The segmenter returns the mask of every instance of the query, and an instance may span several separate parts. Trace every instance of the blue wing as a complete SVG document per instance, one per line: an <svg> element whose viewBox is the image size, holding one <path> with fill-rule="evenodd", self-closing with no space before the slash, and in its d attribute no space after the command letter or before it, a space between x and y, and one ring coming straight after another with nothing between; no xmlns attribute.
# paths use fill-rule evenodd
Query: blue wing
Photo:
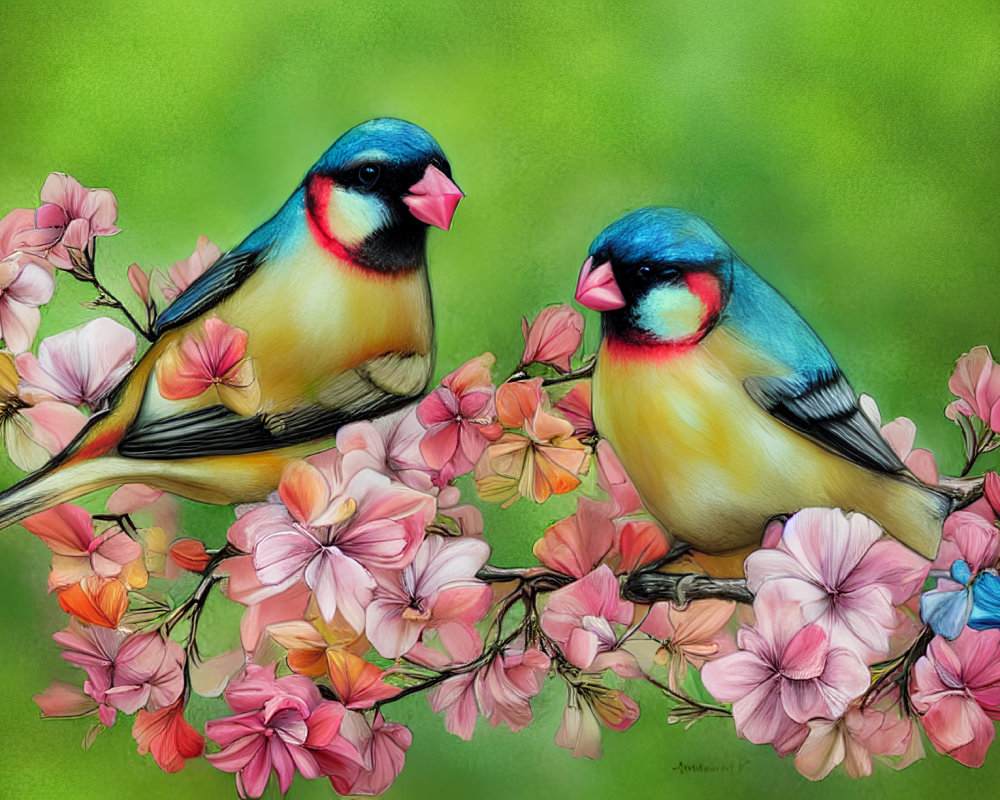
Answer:
<svg viewBox="0 0 1000 800"><path fill-rule="evenodd" d="M153 332L157 337L168 330L178 327L199 316L231 294L256 270L263 260L266 250L255 250L247 251L235 250L224 255L211 267L202 274L165 309L160 313L153 325Z"/></svg>
<svg viewBox="0 0 1000 800"><path fill-rule="evenodd" d="M745 265L737 261L734 265L732 298L726 310L726 324L755 350L766 353L788 372L780 376L750 376L744 382L744 387L753 400L775 418L829 450L868 469L892 473L904 471L904 466L873 423L861 412L855 392L818 336L779 293Z"/></svg>

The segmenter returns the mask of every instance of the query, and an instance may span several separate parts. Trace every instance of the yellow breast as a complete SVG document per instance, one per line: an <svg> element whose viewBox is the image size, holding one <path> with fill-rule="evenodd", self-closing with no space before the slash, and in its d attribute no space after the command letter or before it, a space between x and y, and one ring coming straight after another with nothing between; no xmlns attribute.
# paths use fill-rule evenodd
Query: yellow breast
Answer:
<svg viewBox="0 0 1000 800"><path fill-rule="evenodd" d="M775 370L725 330L717 327L701 344L671 358L645 361L620 357L602 345L594 380L594 416L598 431L610 441L650 511L672 535L708 553L730 553L759 543L765 521L777 513L792 513L809 505L860 510L887 524L892 514L885 512L889 504L923 494L897 480L870 472L824 449L772 418L747 395L741 382L749 375L773 375Z"/></svg>

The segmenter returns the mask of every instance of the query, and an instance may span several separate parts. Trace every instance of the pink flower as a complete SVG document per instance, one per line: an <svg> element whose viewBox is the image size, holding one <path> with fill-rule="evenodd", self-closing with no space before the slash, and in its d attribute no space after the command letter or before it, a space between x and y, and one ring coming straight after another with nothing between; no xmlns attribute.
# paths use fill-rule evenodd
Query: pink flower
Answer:
<svg viewBox="0 0 1000 800"><path fill-rule="evenodd" d="M551 306L542 310L530 325L526 318L522 318L522 329L526 344L521 361L521 367L536 362L548 364L565 373L571 370L571 358L581 344L584 322L583 315L566 304L558 306Z"/></svg>
<svg viewBox="0 0 1000 800"><path fill-rule="evenodd" d="M180 771L185 765L185 760L201 756L204 750L204 738L183 718L183 700L178 700L174 704L152 712L140 709L137 714L132 733L138 745L138 752L141 756L151 751L161 769L169 773Z"/></svg>
<svg viewBox="0 0 1000 800"><path fill-rule="evenodd" d="M769 583L781 587L788 599L802 606L803 619L807 623L817 622L826 630L832 643L857 648L861 655L883 655L888 652L890 632L897 626L897 613L893 607L903 603L920 589L929 569L929 563L895 541L879 541L883 533L876 523L859 514L844 515L839 509L805 509L792 516L786 523L778 549L760 549L746 559L747 586L755 592Z"/></svg>
<svg viewBox="0 0 1000 800"><path fill-rule="evenodd" d="M988 471L985 476L984 481L984 494L992 510L995 517L1000 517L1000 475L994 471Z"/></svg>
<svg viewBox="0 0 1000 800"><path fill-rule="evenodd" d="M949 570L953 562L960 559L966 562L972 575L975 575L983 569L994 566L1000 556L1000 535L992 523L974 512L964 509L950 514L944 523L942 543L933 565L935 569Z"/></svg>
<svg viewBox="0 0 1000 800"><path fill-rule="evenodd" d="M427 430L420 443L420 450L427 465L441 472L445 482L472 469L488 443L500 436L501 428L495 419L494 392L490 371L495 361L493 354L486 353L469 361L442 379L441 385L420 402L417 411L418 420Z"/></svg>
<svg viewBox="0 0 1000 800"><path fill-rule="evenodd" d="M0 260L17 253L26 253L32 255L43 255L57 241L61 233L48 229L40 229L36 227L36 211L32 209L14 209L0 220ZM45 263L42 258L35 263Z"/></svg>
<svg viewBox="0 0 1000 800"><path fill-rule="evenodd" d="M41 316L38 308L51 300L55 285L53 277L45 268L31 261L21 261L13 256L0 261L0 335L10 352L19 353L30 348L39 327Z"/></svg>
<svg viewBox="0 0 1000 800"><path fill-rule="evenodd" d="M143 634L130 634L121 630L81 624L73 620L67 628L53 635L53 639L65 648L62 657L76 666L83 668L88 676L83 690L100 705L99 713L102 722L108 726L114 723L116 709L131 714L143 707L151 711L171 705L180 698L184 686L183 665L186 657L180 645L155 631Z"/></svg>
<svg viewBox="0 0 1000 800"><path fill-rule="evenodd" d="M113 235L121 231L114 225L118 212L117 200L112 192L106 189L89 190L84 187L72 177L62 173L53 173L48 176L40 192L40 198L43 204L38 210L36 216L36 226L40 229L48 229L58 241L48 253L48 261L58 268L70 270L75 268L67 248L79 251L90 250L94 237Z"/></svg>
<svg viewBox="0 0 1000 800"><path fill-rule="evenodd" d="M75 436L86 422L86 417L77 409L67 404L54 401L43 401L33 406L18 394L19 380L15 367L15 359L8 353L0 351L0 433L5 451L12 462L23 470L32 470L41 466L53 455L61 451Z"/></svg>
<svg viewBox="0 0 1000 800"><path fill-rule="evenodd" d="M401 571L373 570L376 583L374 599L366 610L366 633L373 646L385 658L396 658L407 652L417 643L425 629L436 628L440 637L447 639L457 636L478 641L478 635L472 626L486 614L492 602L492 589L474 577L489 557L491 547L482 540L436 536L427 536L412 562Z"/></svg>
<svg viewBox="0 0 1000 800"><path fill-rule="evenodd" d="M495 657L477 673L475 687L476 696L484 716L488 717L492 728L504 722L513 733L527 726L532 720L532 712L529 700L541 691L542 683L551 666L551 660L536 648L521 649L511 648L504 653Z"/></svg>
<svg viewBox="0 0 1000 800"><path fill-rule="evenodd" d="M39 706L43 718L71 718L87 716L97 713L98 705L94 699L79 687L55 679L44 691L33 696L32 700Z"/></svg>
<svg viewBox="0 0 1000 800"><path fill-rule="evenodd" d="M31 353L22 354L14 360L22 379L21 396L33 403L46 399L55 399L77 406L86 405L97 411L103 399L129 372L136 349L135 333L109 318L101 317L70 330L47 338L40 344L37 358Z"/></svg>
<svg viewBox="0 0 1000 800"><path fill-rule="evenodd" d="M698 670L707 661L736 650L732 636L725 628L735 609L735 603L721 600L701 600L692 602L682 610L667 602L654 603L639 629L653 638L652 640L632 639L624 647L637 656L641 667L648 672L654 664L669 667L668 682L671 689L676 690L686 677L689 664Z"/></svg>
<svg viewBox="0 0 1000 800"><path fill-rule="evenodd" d="M348 457L335 450L292 463L284 472L278 491L285 504L266 503L247 512L230 529L229 540L243 551L252 550L257 579L274 595L303 579L315 595L323 619L330 621L338 609L356 630L363 631L365 608L371 601L375 583L368 569L401 570L411 562L436 511L433 497L393 483L387 477L367 468L352 472Z"/></svg>
<svg viewBox="0 0 1000 800"><path fill-rule="evenodd" d="M142 547L117 526L110 527L99 535L95 534L94 523L89 512L82 508L71 504L63 504L27 518L22 523L26 529L40 538L53 553L52 568L49 577L49 592L65 589L92 575L104 578L123 576L143 586Z"/></svg>
<svg viewBox="0 0 1000 800"><path fill-rule="evenodd" d="M397 723L387 723L380 712L376 712L372 722L370 733L360 749L365 763L350 765L330 776L332 786L339 795L379 795L387 791L404 767L406 753L412 742L412 733L404 725Z"/></svg>
<svg viewBox="0 0 1000 800"><path fill-rule="evenodd" d="M566 420L550 413L548 394L543 392L541 378L504 384L497 389L496 404L498 419L506 427L523 428L524 434L506 432L495 442L487 447L475 468L474 476L480 497L489 502L497 502L506 508L522 496L539 503L544 502L553 494L565 494L580 485L579 475L585 473L589 465L589 449L573 435L573 426Z"/></svg>
<svg viewBox="0 0 1000 800"><path fill-rule="evenodd" d="M592 418L591 393L591 385L589 379L578 383L566 394L555 403L555 409L561 413L574 427L574 435L581 438L586 438L595 434L595 425Z"/></svg>
<svg viewBox="0 0 1000 800"><path fill-rule="evenodd" d="M813 781L823 780L838 764L843 763L848 776L854 778L872 775L874 757L891 757L894 769L902 769L925 755L916 720L900 710L898 703L884 710L854 703L839 720L810 720L808 737L795 753L795 766L801 774Z"/></svg>
<svg viewBox="0 0 1000 800"><path fill-rule="evenodd" d="M205 756L213 765L224 771L237 773L236 782L240 797L259 797L264 793L272 769L276 772L281 793L288 791L296 770L308 779L324 774L316 757L337 739L346 711L341 704L322 700L319 689L307 678L295 674L275 679L275 664L265 667L250 664L242 681L230 683L225 692L225 699L236 715L206 722L206 735L222 747L221 751Z"/></svg>
<svg viewBox="0 0 1000 800"><path fill-rule="evenodd" d="M913 447L916 435L916 426L911 420L905 417L900 417L882 426L881 431L883 436L906 467L918 478L928 484L937 484L939 475L935 459L931 451Z"/></svg>
<svg viewBox="0 0 1000 800"><path fill-rule="evenodd" d="M965 416L976 416L995 433L1000 433L1000 366L994 361L989 348L985 346L977 346L959 358L954 372L948 382L949 390L960 399L956 409Z"/></svg>
<svg viewBox="0 0 1000 800"><path fill-rule="evenodd" d="M162 293L167 301L171 301L184 291L197 278L218 260L222 254L220 248L209 240L206 236L202 235L198 238L195 251L186 259L176 262L168 268L169 280L168 285L163 286Z"/></svg>
<svg viewBox="0 0 1000 800"><path fill-rule="evenodd" d="M600 727L616 731L626 730L639 718L639 706L624 692L607 688L601 685L599 675L584 672L579 682L567 684L568 698L561 725L555 736L555 745L571 750L574 758L586 757L595 760L602 756Z"/></svg>
<svg viewBox="0 0 1000 800"><path fill-rule="evenodd" d="M614 527L610 519L608 505L581 496L577 503L577 512L547 529L542 539L536 541L533 550L534 554L545 566L577 579L583 578L610 554L614 547Z"/></svg>
<svg viewBox="0 0 1000 800"><path fill-rule="evenodd" d="M995 734L992 720L1000 719L1000 629L977 630L967 628L952 642L936 635L930 642L926 654L919 659L912 671L909 684L910 698L932 743L938 751L951 756L964 765L972 767L981 767Z"/></svg>
<svg viewBox="0 0 1000 800"><path fill-rule="evenodd" d="M568 661L581 669L598 672L609 667L623 677L641 677L631 654L619 649L618 635L613 624L628 625L633 618L634 608L631 602L620 599L618 581L607 564L602 566L577 581L553 592L541 617L541 629L559 645Z"/></svg>
<svg viewBox="0 0 1000 800"><path fill-rule="evenodd" d="M248 336L246 332L228 325L217 317L211 317L205 321L201 335L187 334L181 343L170 345L156 363L156 374L159 392L165 399L174 400L196 397L211 389L217 393L219 402L237 413L246 416L255 412L260 402L260 385L256 378L252 360L246 356Z"/></svg>
<svg viewBox="0 0 1000 800"><path fill-rule="evenodd" d="M767 585L758 592L753 606L758 621L755 627L742 626L736 639L740 650L707 663L702 667L701 676L706 687L717 700L731 703L737 734L756 744L771 743L781 756L797 749L808 735L807 721L814 718L836 719L844 713L849 703L869 687L869 671L853 650L832 646L826 630L814 623L803 626L795 598L787 598L781 585Z"/></svg>

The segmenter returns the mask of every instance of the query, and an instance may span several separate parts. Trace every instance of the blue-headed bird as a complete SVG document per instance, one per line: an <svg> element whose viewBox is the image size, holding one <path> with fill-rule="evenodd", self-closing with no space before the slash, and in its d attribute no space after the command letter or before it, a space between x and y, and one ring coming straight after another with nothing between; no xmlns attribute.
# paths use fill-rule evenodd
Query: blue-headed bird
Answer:
<svg viewBox="0 0 1000 800"><path fill-rule="evenodd" d="M433 320L426 264L427 225L448 229L462 193L451 179L451 166L436 141L420 127L397 119L374 119L348 130L322 155L278 212L203 273L159 315L154 324L155 342L110 396L108 411L94 416L71 444L46 465L0 495L0 527L107 485L137 482L203 502L224 503L261 499L277 486L284 466L293 458L315 451L345 423L393 412L422 395L433 369ZM254 408L233 410L219 402L219 392L205 392L193 398L166 399L157 384L157 363L188 336L199 336L213 317L246 334L246 352L257 383Z"/></svg>
<svg viewBox="0 0 1000 800"><path fill-rule="evenodd" d="M927 486L909 473L871 420L861 411L856 393L816 333L774 288L745 264L707 222L694 214L671 208L646 208L630 213L604 230L593 242L579 278L576 297L581 304L602 313L602 337L593 380L593 411L596 428L612 445L650 513L675 537L711 557L700 562L717 576L740 575L743 557L758 546L770 518L812 506L858 511L878 522L889 534L925 557L933 559L941 538L943 520L955 503L943 490Z"/></svg>

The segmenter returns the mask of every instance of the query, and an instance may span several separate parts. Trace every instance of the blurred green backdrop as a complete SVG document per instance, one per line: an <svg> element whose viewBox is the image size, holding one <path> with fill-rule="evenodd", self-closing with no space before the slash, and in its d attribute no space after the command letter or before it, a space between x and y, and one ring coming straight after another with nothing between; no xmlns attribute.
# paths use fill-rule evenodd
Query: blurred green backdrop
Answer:
<svg viewBox="0 0 1000 800"><path fill-rule="evenodd" d="M959 433L941 414L954 358L978 343L1000 348L997 308L1000 22L997 3L772 2L601 3L170 2L6 3L0 13L1 209L34 205L45 175L56 169L118 194L122 233L99 246L99 270L126 295L125 266L163 267L191 253L199 233L230 247L277 208L317 156L347 127L379 114L404 117L425 126L442 144L467 195L451 232L431 234L432 280L438 324L438 375L488 348L508 370L520 353L519 316L569 298L591 237L624 212L647 203L682 206L706 215L745 258L792 300L824 338L859 391L873 393L887 418L906 413L919 424L918 444L934 449L946 471L960 468ZM688 731L668 726L656 697L645 695L641 720L625 734L604 733L604 759L580 763L552 744L565 696L552 682L536 704L536 722L518 735L481 724L471 744L448 735L420 696L391 707L391 717L411 725L415 740L392 798L639 797L676 793L737 798L807 791L816 797L959 794L1000 778L1000 757L993 753L982 770L966 769L937 754L899 774L881 767L871 779L852 784L840 773L814 788L769 749L736 739L730 721L708 719ZM126 723L101 736L88 754L79 747L87 723L40 721L31 697L55 677L79 681L49 638L66 620L45 588L49 551L18 528L0 536L0 798L235 796L233 778L200 762L171 777L137 755ZM497 564L529 564L531 541L567 507L555 504L487 517ZM44 312L42 336L90 319L81 287L62 275L53 304ZM187 513L191 529L218 543L232 514L216 509ZM291 798L327 797L329 783L296 781ZM701 764L705 772L684 772L679 765ZM5 466L0 486L19 475Z"/></svg>

